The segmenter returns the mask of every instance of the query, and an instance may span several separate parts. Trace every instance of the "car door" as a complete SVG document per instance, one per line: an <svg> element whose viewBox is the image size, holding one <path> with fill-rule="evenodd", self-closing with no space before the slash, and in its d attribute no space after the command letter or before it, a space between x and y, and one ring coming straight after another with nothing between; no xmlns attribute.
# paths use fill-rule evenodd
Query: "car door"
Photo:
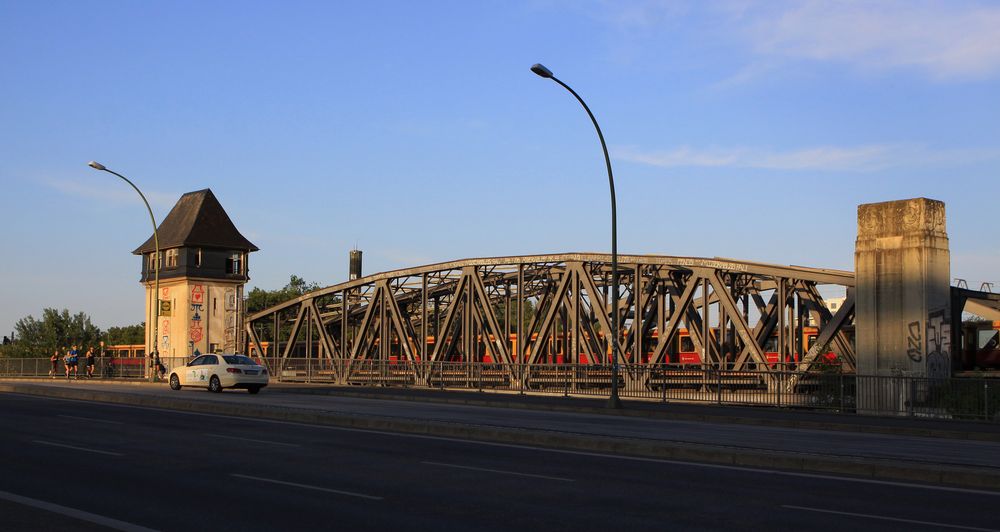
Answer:
<svg viewBox="0 0 1000 532"><path fill-rule="evenodd" d="M205 356L201 356L196 358L185 367L183 372L184 376L182 385L192 386L208 385L199 381L198 372L201 366L204 362Z"/></svg>
<svg viewBox="0 0 1000 532"><path fill-rule="evenodd" d="M196 386L208 386L211 376L217 372L219 363L217 355L204 355L202 363L198 366L197 373L197 379Z"/></svg>

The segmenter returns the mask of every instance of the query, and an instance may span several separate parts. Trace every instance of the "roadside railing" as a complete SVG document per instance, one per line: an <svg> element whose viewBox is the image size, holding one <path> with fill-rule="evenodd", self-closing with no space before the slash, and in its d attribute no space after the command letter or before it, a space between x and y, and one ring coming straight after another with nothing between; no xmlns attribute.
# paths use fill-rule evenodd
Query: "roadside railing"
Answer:
<svg viewBox="0 0 1000 532"><path fill-rule="evenodd" d="M934 379L899 376L870 376L825 372L799 372L787 370L736 371L678 365L622 365L618 368L619 394L625 399L659 402L685 402L722 405L802 408L852 414L1000 421L1000 378L962 378ZM607 365L470 363L288 358L278 362L261 360L270 370L273 380L281 382L324 383L355 386L399 387L554 395L570 397L608 397L613 373ZM116 379L148 379L147 359L97 357L94 377ZM0 377L47 377L51 366L48 359L0 359ZM168 369L182 367L190 358L165 357L160 360ZM65 378L64 366L60 359L53 378ZM85 360L81 357L77 375L86 376Z"/></svg>

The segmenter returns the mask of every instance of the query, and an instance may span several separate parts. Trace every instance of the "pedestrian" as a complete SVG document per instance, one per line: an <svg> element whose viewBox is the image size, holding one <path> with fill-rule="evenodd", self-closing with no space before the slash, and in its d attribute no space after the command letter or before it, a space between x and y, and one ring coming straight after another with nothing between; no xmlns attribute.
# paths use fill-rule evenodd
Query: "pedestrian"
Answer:
<svg viewBox="0 0 1000 532"><path fill-rule="evenodd" d="M67 370L67 380L69 377L69 373L71 369L73 375L79 380L78 369L78 365L79 353L76 345L73 345L68 353L68 357L69 367Z"/></svg>
<svg viewBox="0 0 1000 532"><path fill-rule="evenodd" d="M70 349L63 348L64 353L62 359L63 357L63 362L65 373L67 380L69 379L70 372L72 365L70 359Z"/></svg>
<svg viewBox="0 0 1000 532"><path fill-rule="evenodd" d="M51 365L49 373L50 378L55 378L55 375L58 368L59 355L59 351L57 348L50 357L50 363Z"/></svg>
<svg viewBox="0 0 1000 532"><path fill-rule="evenodd" d="M88 347L85 358L86 362L86 373L88 379L93 378L93 374L95 365L95 358L94 351L93 347Z"/></svg>

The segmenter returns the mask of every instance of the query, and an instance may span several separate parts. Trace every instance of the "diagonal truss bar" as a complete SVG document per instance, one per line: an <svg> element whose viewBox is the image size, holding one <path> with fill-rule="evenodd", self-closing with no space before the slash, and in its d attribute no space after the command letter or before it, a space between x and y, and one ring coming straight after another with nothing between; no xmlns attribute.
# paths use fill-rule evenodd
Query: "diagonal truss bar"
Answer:
<svg viewBox="0 0 1000 532"><path fill-rule="evenodd" d="M736 302L725 286L719 275L718 271L707 272L707 276L709 283L713 286L715 293L719 295L719 301L732 318L740 318L731 320L740 338L750 350L751 357L760 365L766 366L767 362L766 357L760 347L754 340L754 335L749 329L748 325L741 316L737 307Z"/></svg>
<svg viewBox="0 0 1000 532"><path fill-rule="evenodd" d="M658 344L653 355L649 360L649 364L653 365L662 363L666 352L674 335L675 335L686 311L690 304L698 283L694 277L690 276L684 286L684 290L678 298L672 290L671 297L675 303L675 310L670 315L664 330L658 332ZM674 283L674 289L678 285Z"/></svg>
<svg viewBox="0 0 1000 532"><path fill-rule="evenodd" d="M588 295L596 318L603 331L611 331L610 313L603 297L603 293L598 289L592 277L584 269L582 263L574 263L569 266L569 269L573 270ZM623 353L625 349L619 338L611 338L611 334L604 334L608 341L608 348L610 349L612 344L610 342L618 342L619 353Z"/></svg>
<svg viewBox="0 0 1000 532"><path fill-rule="evenodd" d="M536 341L532 343L530 355L527 360L527 364L535 364L540 356L542 350L547 344L549 333L555 318L563 304L563 300L570 282L574 275L573 265L563 273L559 284L551 298L551 304L547 310L544 318L541 322Z"/></svg>
<svg viewBox="0 0 1000 532"><path fill-rule="evenodd" d="M299 308L299 311L295 320L282 356L282 360L287 360L289 357L295 345L297 337L306 313L308 309L307 305L302 304Z"/></svg>

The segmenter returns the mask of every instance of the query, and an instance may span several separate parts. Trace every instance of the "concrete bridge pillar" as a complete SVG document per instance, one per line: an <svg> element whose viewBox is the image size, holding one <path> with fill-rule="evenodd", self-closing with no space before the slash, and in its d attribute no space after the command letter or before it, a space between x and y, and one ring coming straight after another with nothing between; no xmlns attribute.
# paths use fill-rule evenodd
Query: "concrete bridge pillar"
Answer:
<svg viewBox="0 0 1000 532"><path fill-rule="evenodd" d="M860 205L858 209L858 232L855 257L856 280L856 335L857 369L859 375L947 378L951 374L950 254L945 222L945 206L943 202L924 198L912 199ZM862 401L862 378L859 382L859 409Z"/></svg>

